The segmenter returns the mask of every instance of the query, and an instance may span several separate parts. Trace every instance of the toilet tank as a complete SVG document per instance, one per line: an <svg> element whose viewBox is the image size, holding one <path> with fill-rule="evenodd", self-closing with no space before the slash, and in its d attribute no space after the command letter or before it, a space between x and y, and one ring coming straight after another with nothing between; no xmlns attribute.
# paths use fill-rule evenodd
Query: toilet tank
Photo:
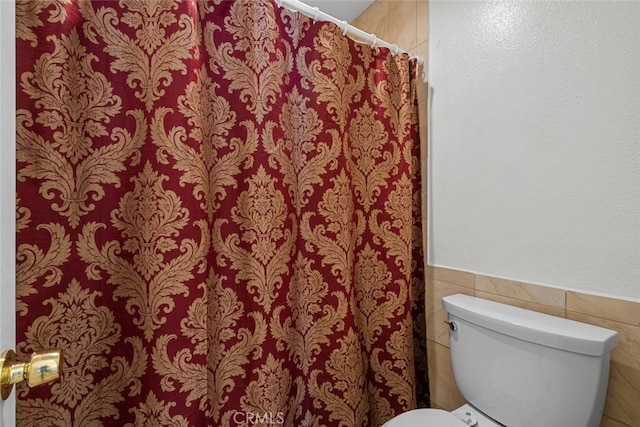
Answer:
<svg viewBox="0 0 640 427"><path fill-rule="evenodd" d="M494 420L508 427L598 427L601 420L608 382L610 354L616 343L616 331L469 296L459 294L444 297L443 302L452 329L449 336L453 372L458 388L467 401Z"/></svg>

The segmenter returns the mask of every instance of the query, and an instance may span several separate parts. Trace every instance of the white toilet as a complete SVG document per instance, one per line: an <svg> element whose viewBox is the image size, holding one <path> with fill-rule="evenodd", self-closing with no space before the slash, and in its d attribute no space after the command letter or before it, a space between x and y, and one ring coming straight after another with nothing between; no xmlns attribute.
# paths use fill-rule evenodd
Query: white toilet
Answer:
<svg viewBox="0 0 640 427"><path fill-rule="evenodd" d="M459 294L443 297L443 305L447 312L450 329L450 349L454 376L459 389L468 403L452 412L434 409L416 409L399 415L385 423L383 427L501 427L596 427L600 425L607 389L611 350L615 347L617 333L611 330L465 295Z"/></svg>

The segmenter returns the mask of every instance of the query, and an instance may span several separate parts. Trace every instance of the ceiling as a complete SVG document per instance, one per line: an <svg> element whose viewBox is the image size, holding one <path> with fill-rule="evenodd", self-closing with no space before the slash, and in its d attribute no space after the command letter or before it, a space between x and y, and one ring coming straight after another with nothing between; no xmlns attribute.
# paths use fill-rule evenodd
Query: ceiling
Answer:
<svg viewBox="0 0 640 427"><path fill-rule="evenodd" d="M376 0L300 0L303 2L313 7L317 7L322 11L340 20L346 20L347 22L351 22L373 3Z"/></svg>

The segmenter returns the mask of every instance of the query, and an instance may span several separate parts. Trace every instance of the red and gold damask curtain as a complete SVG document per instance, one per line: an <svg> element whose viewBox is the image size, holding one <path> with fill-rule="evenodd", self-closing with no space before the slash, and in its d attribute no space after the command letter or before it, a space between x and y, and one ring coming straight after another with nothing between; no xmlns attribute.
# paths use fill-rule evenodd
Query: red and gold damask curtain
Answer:
<svg viewBox="0 0 640 427"><path fill-rule="evenodd" d="M424 394L424 319L415 72L413 61L349 41L334 24L321 24L264 0L225 1L131 0L17 0L17 290L18 350L25 354L41 348L64 348L63 380L36 389L19 388L18 426L173 426L188 427L252 425L321 426L377 426L398 413L413 407Z"/></svg>

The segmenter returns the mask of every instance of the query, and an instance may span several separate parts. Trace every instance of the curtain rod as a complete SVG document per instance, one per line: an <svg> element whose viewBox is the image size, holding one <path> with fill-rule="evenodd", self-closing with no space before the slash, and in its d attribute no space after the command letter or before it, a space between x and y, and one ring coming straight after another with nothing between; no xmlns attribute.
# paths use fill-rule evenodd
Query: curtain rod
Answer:
<svg viewBox="0 0 640 427"><path fill-rule="evenodd" d="M312 18L316 21L325 21L334 23L343 30L343 34L352 36L357 39L366 41L373 47L383 47L387 48L394 54L407 53L410 58L416 58L418 64L423 67L423 81L427 83L427 69L425 60L420 56L411 53L398 47L396 44L392 44L380 39L374 34L368 33L356 27L351 25L345 20L340 20L322 11L317 7L312 7L298 0L275 0L279 6L283 6L291 10L300 12L307 16Z"/></svg>

